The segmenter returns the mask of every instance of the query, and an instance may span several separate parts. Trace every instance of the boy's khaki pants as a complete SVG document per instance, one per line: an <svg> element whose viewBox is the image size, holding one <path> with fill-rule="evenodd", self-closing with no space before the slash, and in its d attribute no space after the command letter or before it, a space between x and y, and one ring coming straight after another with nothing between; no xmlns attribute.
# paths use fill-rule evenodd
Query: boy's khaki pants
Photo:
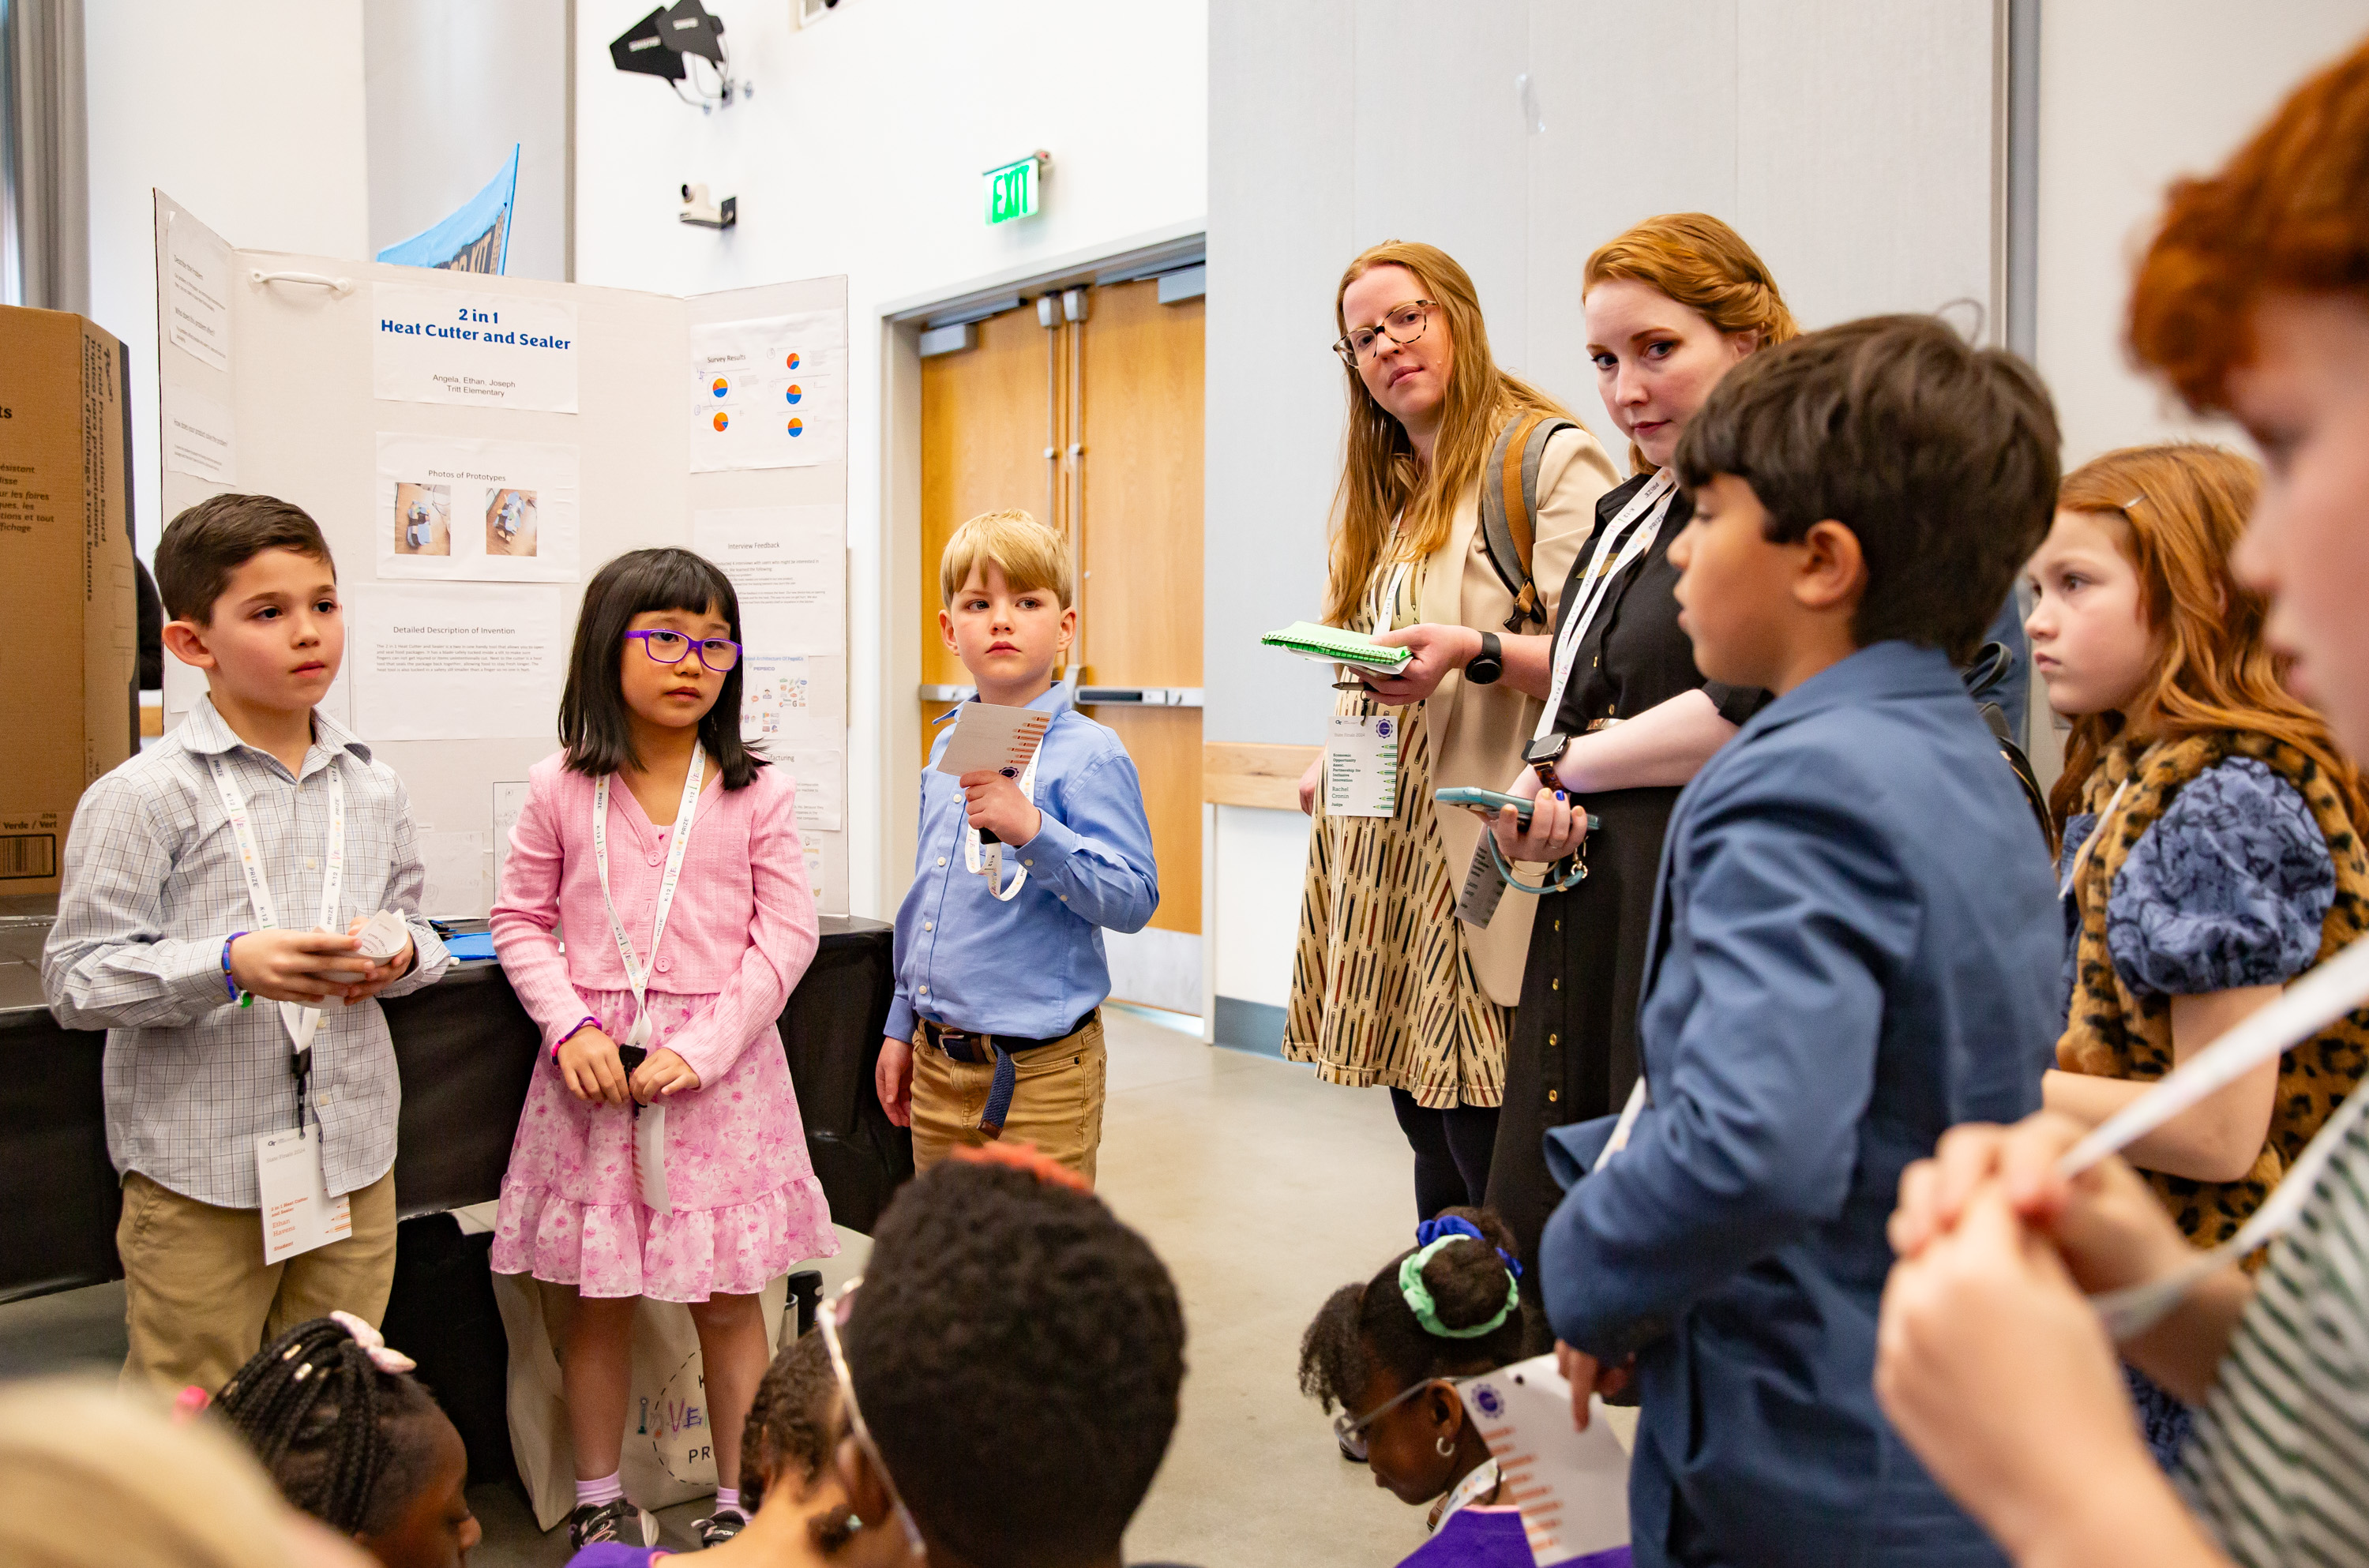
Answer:
<svg viewBox="0 0 2369 1568"><path fill-rule="evenodd" d="M376 1326L384 1313L393 1280L396 1234L395 1185L392 1172L349 1195L352 1232L347 1239L266 1265L258 1210L216 1207L180 1195L135 1172L122 1178L123 1207L116 1239L125 1275L129 1353L122 1375L125 1383L149 1383L170 1394L192 1383L213 1394L267 1342L292 1325L342 1309Z"/></svg>
<svg viewBox="0 0 2369 1568"><path fill-rule="evenodd" d="M1106 1060L1103 1026L1099 1017L1060 1040L1013 1054L1017 1081L1001 1140L1028 1144L1093 1183L1104 1104ZM929 1042L926 1031L916 1028L911 1090L911 1130L916 1171L925 1171L958 1145L977 1146L989 1141L979 1126L993 1078L993 1064L958 1062Z"/></svg>

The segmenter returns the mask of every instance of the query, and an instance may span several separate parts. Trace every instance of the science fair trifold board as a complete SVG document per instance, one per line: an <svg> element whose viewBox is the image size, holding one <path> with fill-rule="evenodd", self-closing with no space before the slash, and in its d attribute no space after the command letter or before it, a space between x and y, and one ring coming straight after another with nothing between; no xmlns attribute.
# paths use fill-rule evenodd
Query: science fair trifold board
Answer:
<svg viewBox="0 0 2369 1568"><path fill-rule="evenodd" d="M344 670L324 705L373 746L406 782L429 876L425 912L451 918L487 912L529 766L555 749L556 710L583 582L618 553L653 545L685 545L714 558L734 580L743 616L743 732L796 778L798 825L821 910L846 910L846 312L843 277L792 282L686 298L234 248L160 191L155 198L163 518L223 489L272 493L316 518L336 554L349 635ZM166 725L176 724L203 689L202 676L167 658Z"/></svg>

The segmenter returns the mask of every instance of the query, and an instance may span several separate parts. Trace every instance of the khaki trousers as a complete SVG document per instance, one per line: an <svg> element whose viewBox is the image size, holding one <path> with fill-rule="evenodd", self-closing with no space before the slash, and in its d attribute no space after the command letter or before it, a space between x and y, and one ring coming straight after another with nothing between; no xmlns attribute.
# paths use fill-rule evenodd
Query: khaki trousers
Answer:
<svg viewBox="0 0 2369 1568"><path fill-rule="evenodd" d="M1028 1143L1092 1183L1094 1179L1105 1097L1106 1056L1100 1017L1063 1039L1013 1054L1017 1082L1001 1140L1010 1143ZM991 1087L993 1063L965 1063L951 1059L917 1029L913 1051L911 1128L916 1172L926 1170L957 1145L978 1146L989 1141L978 1127Z"/></svg>
<svg viewBox="0 0 2369 1568"><path fill-rule="evenodd" d="M123 1207L116 1239L125 1275L129 1355L121 1376L127 1383L146 1382L170 1394L192 1384L214 1393L270 1339L292 1325L342 1309L377 1326L392 1292L396 1235L395 1191L392 1171L349 1196L352 1230L345 1240L266 1265L258 1210L216 1207L180 1195L135 1172L122 1178Z"/></svg>

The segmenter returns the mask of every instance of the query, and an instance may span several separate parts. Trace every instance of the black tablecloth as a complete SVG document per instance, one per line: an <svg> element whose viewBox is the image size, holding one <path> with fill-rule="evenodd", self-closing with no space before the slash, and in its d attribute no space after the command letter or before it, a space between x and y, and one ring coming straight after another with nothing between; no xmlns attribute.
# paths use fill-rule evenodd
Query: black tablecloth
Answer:
<svg viewBox="0 0 2369 1568"><path fill-rule="evenodd" d="M0 1302L120 1277L113 1242L120 1191L106 1150L101 1089L102 1033L63 1030L27 990L40 932L12 921L0 952ZM538 1036L496 963L459 963L437 985L385 1003L402 1083L395 1189L406 1218L495 1199L539 1047ZM779 1019L811 1159L838 1223L867 1233L894 1187L912 1172L910 1134L887 1121L871 1086L893 989L892 930L879 921L824 916L819 950Z"/></svg>

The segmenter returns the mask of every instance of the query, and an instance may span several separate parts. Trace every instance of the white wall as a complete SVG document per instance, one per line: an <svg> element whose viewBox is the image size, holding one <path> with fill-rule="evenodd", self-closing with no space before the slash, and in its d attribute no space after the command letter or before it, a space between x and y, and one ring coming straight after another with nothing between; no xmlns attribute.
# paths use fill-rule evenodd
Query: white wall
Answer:
<svg viewBox="0 0 2369 1568"><path fill-rule="evenodd" d="M755 97L710 116L680 103L663 81L614 71L606 46L648 10L650 0L578 0L578 280L682 292L836 273L848 275L851 320L850 542L850 779L853 909L883 913L879 869L882 715L909 712L910 692L883 687L883 639L910 639L912 627L883 624L881 304L961 288L988 275L1200 219L1206 208L1207 106L1204 10L1198 0L1154 6L1070 0L987 6L973 0L848 0L812 29L795 29L788 0L713 0L736 73L755 82ZM984 226L982 170L1042 148L1055 160L1042 217L995 230ZM689 180L739 200L738 227L718 235L677 222L678 186Z"/></svg>
<svg viewBox="0 0 2369 1568"><path fill-rule="evenodd" d="M520 166L507 270L509 276L565 281L566 205L566 0L364 0L370 255L432 226L477 194L519 147Z"/></svg>
<svg viewBox="0 0 2369 1568"><path fill-rule="evenodd" d="M2122 339L2133 261L2152 231L2168 184L2176 177L2215 169L2305 74L2357 44L2369 29L2369 0L2280 0L2276 6L2237 6L2214 0L2049 0L2042 8L2036 359L2057 400L2068 467L2112 447L2199 432L2172 402L2128 366ZM2234 440L2226 428L2203 433Z"/></svg>
<svg viewBox="0 0 2369 1568"><path fill-rule="evenodd" d="M158 514L154 252L151 188L161 188L235 246L359 258L365 254L367 218L362 7L360 0L249 0L244 4L157 5L139 0L85 0L89 149L92 317L132 349L135 527L141 555L151 560L162 521Z"/></svg>

